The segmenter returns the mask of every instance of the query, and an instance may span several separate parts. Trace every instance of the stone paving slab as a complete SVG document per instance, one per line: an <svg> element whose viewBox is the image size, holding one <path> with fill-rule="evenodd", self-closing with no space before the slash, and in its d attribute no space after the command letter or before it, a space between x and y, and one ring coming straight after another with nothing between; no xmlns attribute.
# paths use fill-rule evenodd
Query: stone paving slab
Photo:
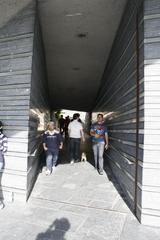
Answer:
<svg viewBox="0 0 160 240"><path fill-rule="evenodd" d="M56 170L52 176L45 176L45 171L40 175L34 190L32 196L36 198L45 198L46 195L49 195L49 199L55 201L64 201L68 203L71 203L95 207L97 206L105 208L112 207L114 201L118 195L117 190L114 188L112 183L108 179L106 175L100 176L96 170L88 163L82 163L78 163L73 165L59 165ZM52 191L49 189L52 188ZM52 179L52 181L49 180ZM53 182L53 184L50 183Z"/></svg>
<svg viewBox="0 0 160 240"><path fill-rule="evenodd" d="M114 212L114 213L106 211L94 211L94 209L90 209L90 211L77 212L69 211L69 209L58 208L56 209L50 205L49 209L47 206L43 207L43 205L39 206L35 203L30 204L26 206L14 206L14 204L6 207L2 212L1 210L2 216L1 214L0 224L3 229L0 236L0 239L18 239L63 239L62 236L66 235L65 239L67 240L77 238L76 236L86 236L86 239L93 237L93 239L108 239L112 237L111 239L117 239L122 230L126 216L127 215ZM56 238L51 238L54 236ZM97 236L99 238L94 238Z"/></svg>

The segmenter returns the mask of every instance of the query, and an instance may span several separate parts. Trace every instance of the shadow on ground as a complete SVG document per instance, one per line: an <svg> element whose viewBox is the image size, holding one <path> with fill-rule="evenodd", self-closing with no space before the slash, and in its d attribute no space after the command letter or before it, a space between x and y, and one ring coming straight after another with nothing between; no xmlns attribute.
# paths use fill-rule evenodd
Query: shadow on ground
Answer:
<svg viewBox="0 0 160 240"><path fill-rule="evenodd" d="M38 234L35 240L65 240L65 236L66 232L70 229L71 226L69 220L65 218L60 218L62 219L56 219L49 227L46 231Z"/></svg>

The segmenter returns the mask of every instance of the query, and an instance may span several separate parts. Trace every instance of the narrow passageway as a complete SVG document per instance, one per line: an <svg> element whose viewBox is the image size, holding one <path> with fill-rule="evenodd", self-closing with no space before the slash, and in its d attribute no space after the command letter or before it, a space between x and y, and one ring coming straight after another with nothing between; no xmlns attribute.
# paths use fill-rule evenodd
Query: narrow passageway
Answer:
<svg viewBox="0 0 160 240"><path fill-rule="evenodd" d="M70 164L69 160L68 151L68 143L66 140L65 144L64 149L60 152L59 159L57 166L53 173L49 176L46 176L45 171L45 165L43 168L42 173L40 173L30 197L32 199L36 199L44 201L46 200L60 203L65 204L68 206L72 205L92 208L112 210L116 210L122 212L128 212L127 208L124 203L119 194L115 188L112 181L108 180L111 178L111 173L107 165L103 176L100 176L98 172L94 167L91 145L89 137L87 135L87 141L85 145L86 147L80 150L86 152L87 160L86 162L82 161L78 162L79 163Z"/></svg>
<svg viewBox="0 0 160 240"><path fill-rule="evenodd" d="M26 207L27 212L16 213L11 210L16 216L24 216L25 221L34 220L38 222L37 235L30 239L43 240L42 236L50 234L56 239L56 233L51 230L61 229L63 232L82 233L88 223L87 235L78 239L102 239L107 237L111 239L120 238L120 233L128 216L132 216L119 193L120 189L107 167L105 173L102 177L94 169L89 156L87 163L79 162L72 166L65 156L67 152L62 151L56 171L50 176L46 176L44 171L37 176L42 148L41 142L42 132L45 131L47 122L57 119L53 112L65 109L84 111L91 116L102 111L107 126L110 146L105 155L105 161L109 162L110 168L122 189L129 206L139 221L144 224L160 227L160 187L159 183L160 167L159 163L160 145L160 110L160 87L159 82L160 50L160 0L100 0L89 1L17 0L5 0L0 2L0 118L4 126L4 133L8 139L8 147L5 157L5 167L2 171L0 178L0 192L5 202L9 201L18 206L18 201L26 203L27 199L31 196ZM45 216L46 224L43 229L38 227L44 224L36 219L43 218L43 211ZM2 219L9 219L5 214L9 210L5 208ZM69 214L74 213L78 218L73 221ZM115 234L111 237L110 233L116 224ZM61 218L56 219L60 211ZM6 231L2 239L7 238ZM58 237L64 239L64 233ZM27 239L21 236L17 239ZM77 225L73 229L74 221ZM77 239L73 236L68 239ZM101 213L105 215L98 218ZM71 157L71 161L77 158ZM60 228L62 224L66 228Z"/></svg>

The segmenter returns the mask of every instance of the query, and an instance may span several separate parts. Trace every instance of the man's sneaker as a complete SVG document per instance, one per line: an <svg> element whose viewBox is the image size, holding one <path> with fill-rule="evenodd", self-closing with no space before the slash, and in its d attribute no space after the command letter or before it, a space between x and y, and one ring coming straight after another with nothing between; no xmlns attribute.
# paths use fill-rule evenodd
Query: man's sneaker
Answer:
<svg viewBox="0 0 160 240"><path fill-rule="evenodd" d="M50 170L46 170L46 175L50 175L51 173L51 171Z"/></svg>
<svg viewBox="0 0 160 240"><path fill-rule="evenodd" d="M74 164L74 161L73 158L70 162L70 164Z"/></svg>
<svg viewBox="0 0 160 240"><path fill-rule="evenodd" d="M99 174L102 175L103 175L103 171L99 171Z"/></svg>
<svg viewBox="0 0 160 240"><path fill-rule="evenodd" d="M0 202L0 210L4 208L4 203L2 202Z"/></svg>
<svg viewBox="0 0 160 240"><path fill-rule="evenodd" d="M56 167L54 166L52 166L52 172L54 172Z"/></svg>

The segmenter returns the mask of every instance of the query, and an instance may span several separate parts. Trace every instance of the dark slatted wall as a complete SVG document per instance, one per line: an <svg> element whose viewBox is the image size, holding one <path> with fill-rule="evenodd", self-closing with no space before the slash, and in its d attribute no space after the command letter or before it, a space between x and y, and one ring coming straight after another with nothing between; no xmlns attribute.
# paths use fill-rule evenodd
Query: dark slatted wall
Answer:
<svg viewBox="0 0 160 240"><path fill-rule="evenodd" d="M143 107L144 99L143 90L144 92L143 71L143 8L141 1L128 1L127 5L110 54L103 77L101 88L98 95L95 111L102 111L107 113L107 122L109 133L110 148L105 154L105 162L109 162L112 169L125 194L128 203L133 211L136 203L135 201L135 197L136 172L136 157L140 162L143 158L143 152L142 147L143 143L144 113ZM137 19L137 6L139 14ZM137 86L137 81L139 82L138 87ZM137 32L137 25L139 30Z"/></svg>
<svg viewBox="0 0 160 240"><path fill-rule="evenodd" d="M27 187L27 195L29 195L31 189L36 178L39 165L41 159L42 145L41 140L42 136L41 136L46 124L45 123L49 120L50 116L49 111L49 103L48 98L46 68L45 59L44 55L42 39L39 22L37 14L36 18L34 34L33 57L32 71L31 90L30 108L29 127L29 151L28 164Z"/></svg>
<svg viewBox="0 0 160 240"><path fill-rule="evenodd" d="M24 199L26 198L26 178L27 162L28 140L28 131L29 109L30 87L31 76L32 60L33 38L34 14L34 4L30 4L18 13L0 29L0 119L4 124L4 132L8 137L9 142L8 147L8 151L5 157L5 169L2 174L3 174L1 183L3 187L3 192L4 198L9 200Z"/></svg>

